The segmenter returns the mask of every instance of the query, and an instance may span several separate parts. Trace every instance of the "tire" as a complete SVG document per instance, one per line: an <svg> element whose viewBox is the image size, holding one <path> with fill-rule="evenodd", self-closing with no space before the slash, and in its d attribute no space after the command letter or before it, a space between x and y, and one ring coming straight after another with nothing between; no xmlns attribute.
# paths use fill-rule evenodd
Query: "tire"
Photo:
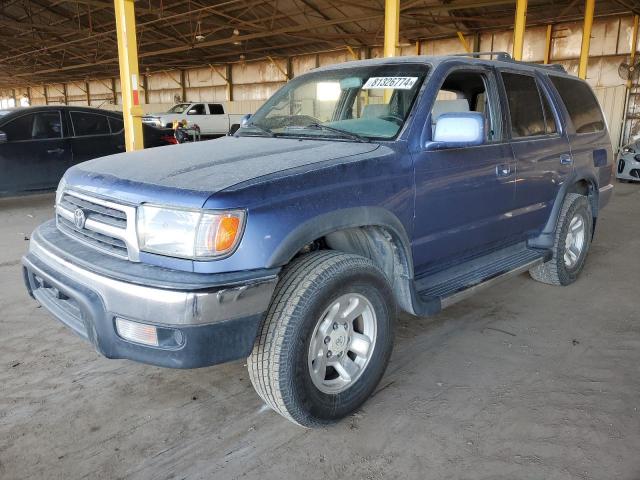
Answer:
<svg viewBox="0 0 640 480"><path fill-rule="evenodd" d="M591 206L588 198L581 194L569 193L564 200L558 221L553 248L553 256L551 260L530 270L530 275L534 280L548 284L565 286L575 282L583 268L591 242L593 230L593 218ZM583 223L582 228L582 246L579 250L579 254L576 254L577 248L567 249L567 241L574 246L573 239L578 239L580 235L574 234L568 239L570 227L577 225L575 218L581 219Z"/></svg>
<svg viewBox="0 0 640 480"><path fill-rule="evenodd" d="M395 304L389 284L383 272L368 259L360 256L332 251L321 251L305 255L291 262L286 268L277 286L265 319L259 330L248 364L249 376L257 394L275 411L296 424L306 427L314 427L332 423L352 413L365 402L379 382L387 366L393 345L393 324L395 317ZM330 376L329 362L349 362L364 362L359 374L353 376L350 384L339 386L344 381L336 368ZM371 339L366 360L350 351L357 335L358 324L368 326ZM347 314L351 305L365 309L361 316L338 325L331 317L336 305L340 305L334 319L339 319L344 307ZM327 360L326 370L320 369L325 357L313 355L316 347L325 349L332 358ZM328 325L332 325L326 338L322 329ZM324 373L312 375L312 368Z"/></svg>

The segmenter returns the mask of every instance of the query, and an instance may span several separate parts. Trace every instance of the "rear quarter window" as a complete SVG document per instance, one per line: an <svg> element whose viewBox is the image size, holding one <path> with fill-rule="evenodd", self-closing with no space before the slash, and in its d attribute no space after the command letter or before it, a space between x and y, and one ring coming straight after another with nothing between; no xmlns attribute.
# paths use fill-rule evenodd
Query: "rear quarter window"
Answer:
<svg viewBox="0 0 640 480"><path fill-rule="evenodd" d="M568 112L577 134L600 132L605 129L605 122L596 98L592 91L587 84L581 81L563 77L550 76L551 81L558 92Z"/></svg>
<svg viewBox="0 0 640 480"><path fill-rule="evenodd" d="M122 131L124 127L124 123L122 119L118 119L113 117L108 117L108 120L111 130L112 133L118 133Z"/></svg>

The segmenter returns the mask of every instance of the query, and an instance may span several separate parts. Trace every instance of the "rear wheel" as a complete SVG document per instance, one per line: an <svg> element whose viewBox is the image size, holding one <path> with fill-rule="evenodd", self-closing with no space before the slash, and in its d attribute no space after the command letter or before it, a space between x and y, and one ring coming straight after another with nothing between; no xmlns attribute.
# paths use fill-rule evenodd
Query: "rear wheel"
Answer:
<svg viewBox="0 0 640 480"><path fill-rule="evenodd" d="M551 260L530 270L531 278L541 282L556 285L569 285L575 281L583 268L591 242L593 226L593 219L591 207L588 198L582 195L573 193L566 195L558 221L553 249L553 256Z"/></svg>
<svg viewBox="0 0 640 480"><path fill-rule="evenodd" d="M271 408L293 422L308 427L331 423L353 412L369 397L384 373L392 350L395 304L385 275L367 258L327 250L306 255L294 261L286 268L274 294L273 300L248 361L249 375L256 391Z"/></svg>

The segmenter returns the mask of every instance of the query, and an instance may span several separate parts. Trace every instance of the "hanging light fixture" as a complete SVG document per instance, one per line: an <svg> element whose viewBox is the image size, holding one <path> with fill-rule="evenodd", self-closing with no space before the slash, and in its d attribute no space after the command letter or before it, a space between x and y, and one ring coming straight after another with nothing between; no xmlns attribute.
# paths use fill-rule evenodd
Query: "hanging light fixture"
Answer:
<svg viewBox="0 0 640 480"><path fill-rule="evenodd" d="M198 42L202 42L205 38L206 37L202 34L201 21L198 21L197 24L195 34L195 40Z"/></svg>

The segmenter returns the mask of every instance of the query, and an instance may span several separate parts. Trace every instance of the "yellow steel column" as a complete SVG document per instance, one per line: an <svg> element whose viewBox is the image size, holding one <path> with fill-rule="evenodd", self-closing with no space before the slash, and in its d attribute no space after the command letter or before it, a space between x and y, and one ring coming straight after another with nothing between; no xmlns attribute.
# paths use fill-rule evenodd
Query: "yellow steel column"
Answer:
<svg viewBox="0 0 640 480"><path fill-rule="evenodd" d="M545 48L544 60L544 64L549 64L551 59L551 45L553 29L553 24L548 24L550 25L547 25L546 33Z"/></svg>
<svg viewBox="0 0 640 480"><path fill-rule="evenodd" d="M579 65L579 77L582 79L586 79L587 75L587 71L591 36L593 21L595 6L595 0L585 0L585 13L583 31L581 50Z"/></svg>
<svg viewBox="0 0 640 480"><path fill-rule="evenodd" d="M384 45L384 57L392 57L397 55L397 46L399 42L399 24L400 0L385 0L385 22Z"/></svg>
<svg viewBox="0 0 640 480"><path fill-rule="evenodd" d="M633 66L635 62L637 45L638 41L639 17L638 15L634 15L632 35L631 43L630 56L630 65ZM632 80L630 78L627 83L627 88L631 88L632 84Z"/></svg>
<svg viewBox="0 0 640 480"><path fill-rule="evenodd" d="M125 136L125 143L127 151L144 149L141 117L143 112L140 103L138 88L139 76L135 20L134 5L134 0L114 0L121 86Z"/></svg>
<svg viewBox="0 0 640 480"><path fill-rule="evenodd" d="M523 55L524 37L526 21L526 15L528 0L516 0L516 10L514 28L513 53L513 58L518 61L522 60Z"/></svg>
<svg viewBox="0 0 640 480"><path fill-rule="evenodd" d="M385 0L385 18L384 41L384 57L393 57L397 55L397 48L399 41L399 24L400 0ZM391 99L393 91L385 88L383 96L384 103L389 103Z"/></svg>

